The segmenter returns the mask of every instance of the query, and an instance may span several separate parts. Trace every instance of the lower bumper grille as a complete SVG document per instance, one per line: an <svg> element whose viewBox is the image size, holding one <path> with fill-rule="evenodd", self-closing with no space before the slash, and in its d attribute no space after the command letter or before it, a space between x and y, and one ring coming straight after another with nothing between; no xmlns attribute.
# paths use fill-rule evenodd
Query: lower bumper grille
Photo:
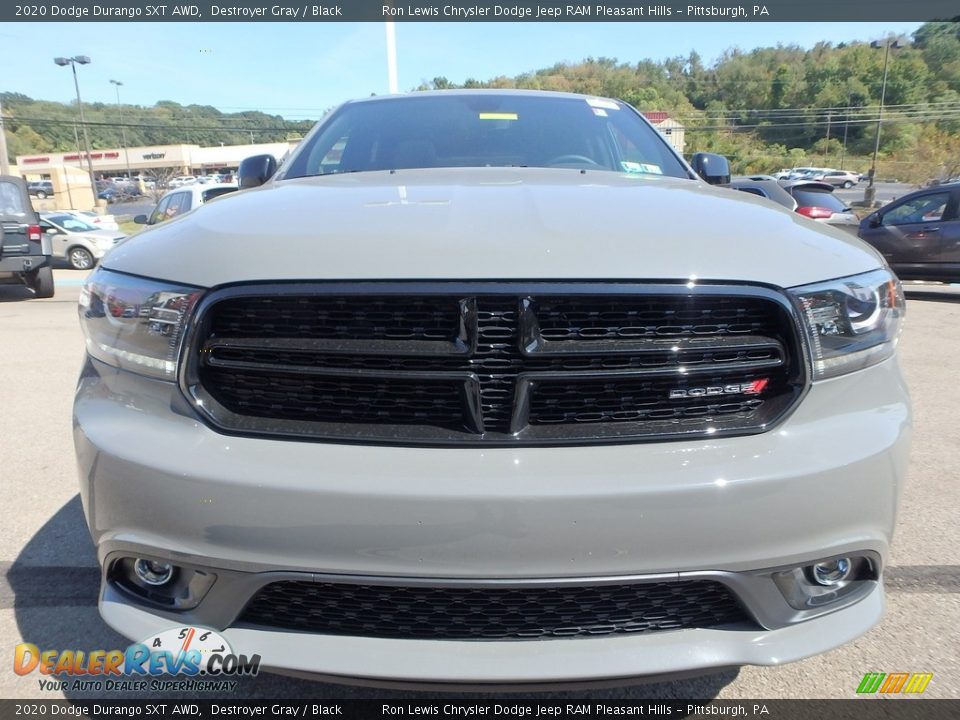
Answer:
<svg viewBox="0 0 960 720"><path fill-rule="evenodd" d="M565 638L648 633L678 629L707 628L752 622L729 590L720 583L702 580L580 586L464 588L460 587L362 585L301 581L279 581L267 585L257 592L240 617L241 623L271 628L324 634L405 639L461 640L511 640Z"/></svg>

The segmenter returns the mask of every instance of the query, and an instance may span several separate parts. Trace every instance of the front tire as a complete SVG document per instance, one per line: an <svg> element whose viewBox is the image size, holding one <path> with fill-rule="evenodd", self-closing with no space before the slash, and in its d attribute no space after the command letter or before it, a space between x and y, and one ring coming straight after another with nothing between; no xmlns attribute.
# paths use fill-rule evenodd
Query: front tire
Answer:
<svg viewBox="0 0 960 720"><path fill-rule="evenodd" d="M848 180L843 183L843 187L844 189L848 189L852 187L853 183L852 182Z"/></svg>
<svg viewBox="0 0 960 720"><path fill-rule="evenodd" d="M38 191L37 194L38 199L44 199L48 196L47 195L44 191Z"/></svg>
<svg viewBox="0 0 960 720"><path fill-rule="evenodd" d="M26 283L29 288L33 290L37 298L52 298L55 291L53 273L51 268L48 266L37 269L31 272L26 273Z"/></svg>
<svg viewBox="0 0 960 720"><path fill-rule="evenodd" d="M73 269L80 270L89 270L94 266L95 260L91 253L84 248L80 247L70 248L67 254L68 261Z"/></svg>

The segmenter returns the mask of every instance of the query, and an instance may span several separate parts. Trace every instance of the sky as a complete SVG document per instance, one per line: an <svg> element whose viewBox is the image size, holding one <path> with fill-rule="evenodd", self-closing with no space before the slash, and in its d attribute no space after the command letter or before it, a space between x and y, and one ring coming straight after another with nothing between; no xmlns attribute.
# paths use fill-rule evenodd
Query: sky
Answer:
<svg viewBox="0 0 960 720"><path fill-rule="evenodd" d="M116 103L116 89L109 80L121 81L120 96L123 103L150 106L161 100L214 106L225 112L256 109L294 119L311 118L347 99L388 93L384 23L0 23L0 67L17 71L0 73L0 89L40 99L68 102L76 99L70 68L54 65L53 56L89 55L92 64L77 67L83 102ZM664 23L396 23L399 87L402 92L441 75L458 84L469 78L485 80L501 75L512 76L565 61L576 62L588 57L607 57L630 63L687 55L694 49L708 65L728 49L794 44L809 48L818 42L866 41L915 31L922 23Z"/></svg>

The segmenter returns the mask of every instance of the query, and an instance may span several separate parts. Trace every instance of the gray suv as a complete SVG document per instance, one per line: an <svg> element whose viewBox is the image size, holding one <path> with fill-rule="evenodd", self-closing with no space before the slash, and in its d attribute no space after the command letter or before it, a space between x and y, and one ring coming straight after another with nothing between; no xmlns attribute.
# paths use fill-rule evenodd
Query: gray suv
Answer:
<svg viewBox="0 0 960 720"><path fill-rule="evenodd" d="M911 412L895 351L905 307L899 283L876 250L761 199L710 186L730 179L722 157L700 154L689 166L635 109L617 100L557 93L452 91L350 101L327 116L281 166L265 155L243 162L240 191L134 236L107 256L83 289L79 312L88 351L75 398L74 425L83 506L102 566L100 614L115 630L137 640L194 626L273 669L372 683L444 683L448 687L603 681L743 664L777 665L835 648L869 630L884 613L883 576L907 463Z"/></svg>

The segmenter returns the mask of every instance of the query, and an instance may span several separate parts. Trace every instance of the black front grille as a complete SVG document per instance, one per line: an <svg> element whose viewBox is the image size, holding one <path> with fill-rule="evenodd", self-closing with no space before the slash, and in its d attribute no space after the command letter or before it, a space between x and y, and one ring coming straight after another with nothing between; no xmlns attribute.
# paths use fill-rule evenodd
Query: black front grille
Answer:
<svg viewBox="0 0 960 720"><path fill-rule="evenodd" d="M219 336L388 340L446 340L457 331L457 302L449 298L364 297L363 303L357 303L354 298L300 295L294 296L237 298L219 309L211 328L213 333Z"/></svg>
<svg viewBox="0 0 960 720"><path fill-rule="evenodd" d="M271 628L327 634L389 638L459 640L547 639L647 633L690 628L713 628L751 621L726 586L712 581L691 580L687 581L578 586L521 587L421 587L297 581L281 581L268 584L258 591L242 613L239 623Z"/></svg>
<svg viewBox="0 0 960 720"><path fill-rule="evenodd" d="M779 294L767 290L729 286L686 287L659 285L437 283L433 284L321 283L306 285L251 286L214 292L201 309L183 386L215 426L231 432L380 443L458 445L491 444L507 445L621 442L763 431L788 411L803 390L804 370L791 309Z"/></svg>

